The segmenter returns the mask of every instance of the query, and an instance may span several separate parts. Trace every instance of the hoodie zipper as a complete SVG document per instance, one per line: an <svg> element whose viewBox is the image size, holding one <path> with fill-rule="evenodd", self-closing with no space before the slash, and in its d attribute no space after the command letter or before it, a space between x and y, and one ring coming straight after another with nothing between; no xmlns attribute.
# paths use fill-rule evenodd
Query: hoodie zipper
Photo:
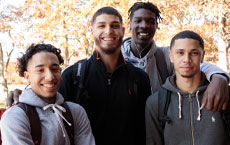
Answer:
<svg viewBox="0 0 230 145"><path fill-rule="evenodd" d="M189 94L190 108L190 124L191 128L192 140L192 145L195 145L194 133L193 122L193 118L192 105L192 98L191 94Z"/></svg>

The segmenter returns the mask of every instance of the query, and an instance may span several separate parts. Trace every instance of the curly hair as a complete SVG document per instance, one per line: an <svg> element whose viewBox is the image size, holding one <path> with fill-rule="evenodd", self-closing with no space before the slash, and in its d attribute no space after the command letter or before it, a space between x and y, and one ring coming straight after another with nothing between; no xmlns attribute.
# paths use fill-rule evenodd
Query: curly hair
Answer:
<svg viewBox="0 0 230 145"><path fill-rule="evenodd" d="M17 59L17 63L16 68L19 73L19 76L23 77L24 76L24 72L27 71L27 66L29 61L32 57L34 55L37 53L42 52L49 52L54 53L57 57L59 61L59 62L61 66L64 62L63 57L61 55L61 50L55 47L50 44L33 44L29 46L29 47L26 51L22 56L23 57L21 57Z"/></svg>
<svg viewBox="0 0 230 145"><path fill-rule="evenodd" d="M139 9L147 9L151 11L155 14L158 21L156 22L159 23L161 21L162 17L160 15L161 12L160 11L157 7L157 6L150 2L138 2L134 3L132 7L128 10L128 16L130 21L132 20L134 12L138 10Z"/></svg>

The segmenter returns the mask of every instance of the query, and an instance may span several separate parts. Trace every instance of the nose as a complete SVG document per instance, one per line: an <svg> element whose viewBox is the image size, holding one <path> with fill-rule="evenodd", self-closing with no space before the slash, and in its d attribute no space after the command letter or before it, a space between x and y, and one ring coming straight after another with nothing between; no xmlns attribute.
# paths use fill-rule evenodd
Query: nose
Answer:
<svg viewBox="0 0 230 145"><path fill-rule="evenodd" d="M51 70L47 70L45 74L45 79L49 81L52 81L54 79L54 75Z"/></svg>
<svg viewBox="0 0 230 145"><path fill-rule="evenodd" d="M184 57L184 62L186 62L187 63L191 61L191 57L190 54L185 54Z"/></svg>
<svg viewBox="0 0 230 145"><path fill-rule="evenodd" d="M141 21L140 26L142 28L146 28L148 25L149 24L145 21Z"/></svg>
<svg viewBox="0 0 230 145"><path fill-rule="evenodd" d="M105 29L105 32L107 35L112 33L112 28L109 26L108 25Z"/></svg>

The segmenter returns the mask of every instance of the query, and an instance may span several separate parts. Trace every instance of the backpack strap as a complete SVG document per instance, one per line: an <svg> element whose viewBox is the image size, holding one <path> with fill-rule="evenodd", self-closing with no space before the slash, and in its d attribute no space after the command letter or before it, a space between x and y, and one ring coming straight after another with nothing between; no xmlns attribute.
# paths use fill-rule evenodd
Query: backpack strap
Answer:
<svg viewBox="0 0 230 145"><path fill-rule="evenodd" d="M81 94L84 87L84 83L86 74L88 69L88 61L89 63L88 59L85 59L81 60L75 63L74 66L74 70L73 75L72 77L74 81L73 81L74 83L72 84L77 85L77 91L76 100L78 103L78 100Z"/></svg>
<svg viewBox="0 0 230 145"><path fill-rule="evenodd" d="M167 67L167 63L166 63L164 54L162 50L160 49L162 48L157 48L157 49L154 55L155 55L156 63L158 72L161 78L163 85L164 83L166 80L166 79L169 75L169 73Z"/></svg>
<svg viewBox="0 0 230 145"><path fill-rule="evenodd" d="M23 103L19 102L21 103L17 104L18 106L19 107L24 110L26 114L29 119L31 129L31 133L32 139L35 145L40 145L41 141L42 133L41 124L39 116L36 110L33 106Z"/></svg>
<svg viewBox="0 0 230 145"><path fill-rule="evenodd" d="M163 130L165 128L165 124L166 122L169 123L171 122L171 120L167 115L168 109L169 103L170 105L171 96L171 92L165 89L166 88L161 88L158 92L158 115L159 119L158 117L161 126Z"/></svg>
<svg viewBox="0 0 230 145"><path fill-rule="evenodd" d="M70 123L71 123L71 126L69 126L64 120L63 122L65 127L65 131L66 130L69 137L70 143L72 145L74 145L74 123L72 115L70 110L68 106L64 101L63 104L60 105L65 108L66 112L64 112L62 113L66 120Z"/></svg>

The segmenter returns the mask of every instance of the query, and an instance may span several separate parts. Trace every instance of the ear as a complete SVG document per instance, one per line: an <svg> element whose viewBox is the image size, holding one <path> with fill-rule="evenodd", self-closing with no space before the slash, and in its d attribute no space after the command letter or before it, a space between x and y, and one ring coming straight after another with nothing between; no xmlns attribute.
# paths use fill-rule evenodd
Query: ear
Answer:
<svg viewBox="0 0 230 145"><path fill-rule="evenodd" d="M201 63L202 63L204 59L205 51L203 51L201 58Z"/></svg>
<svg viewBox="0 0 230 145"><path fill-rule="evenodd" d="M173 63L173 59L171 50L168 51L171 63Z"/></svg>
<svg viewBox="0 0 230 145"><path fill-rule="evenodd" d="M29 72L28 71L24 71L24 78L29 82L30 82L29 79Z"/></svg>
<svg viewBox="0 0 230 145"><path fill-rule="evenodd" d="M131 24L132 23L128 22L128 31L131 31Z"/></svg>

